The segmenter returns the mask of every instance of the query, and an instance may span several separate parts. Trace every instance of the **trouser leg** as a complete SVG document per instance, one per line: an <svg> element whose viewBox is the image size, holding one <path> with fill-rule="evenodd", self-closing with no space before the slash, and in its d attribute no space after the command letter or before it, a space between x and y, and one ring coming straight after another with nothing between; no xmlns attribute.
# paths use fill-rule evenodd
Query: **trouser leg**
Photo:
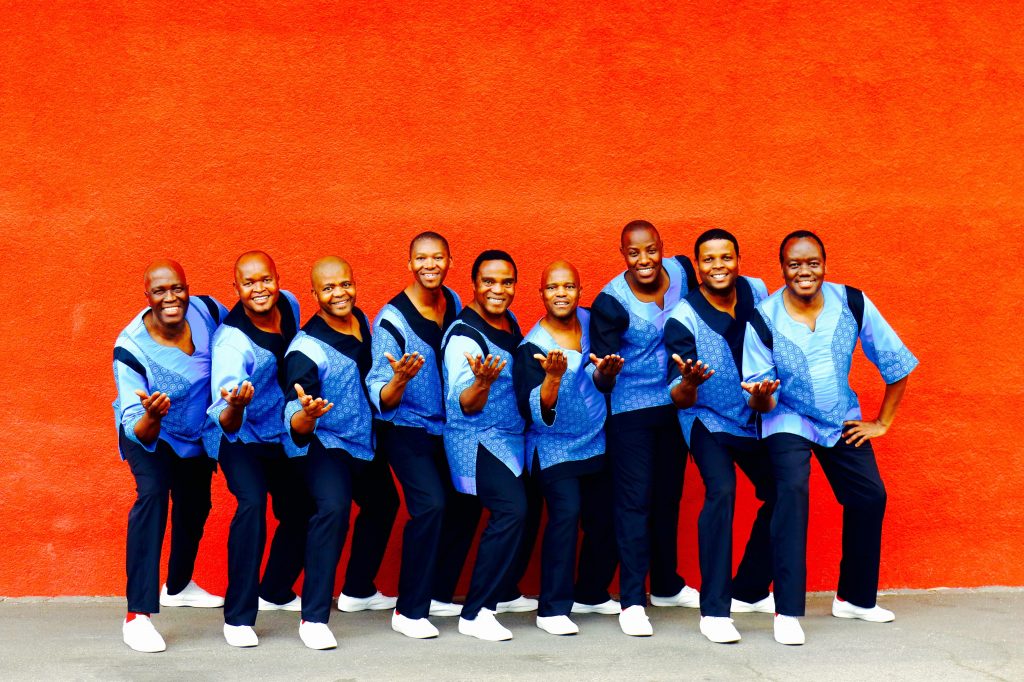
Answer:
<svg viewBox="0 0 1024 682"><path fill-rule="evenodd" d="M315 438L306 456L301 459L301 466L307 486L315 507L315 512L309 520L305 550L305 573L302 591L302 618L308 622L328 623L333 600L335 576L347 533L352 500L352 479L347 452L338 449L326 450Z"/></svg>
<svg viewBox="0 0 1024 682"><path fill-rule="evenodd" d="M811 444L807 439L791 434L782 433L769 436L764 441L770 452L777 493L775 509L770 524L773 553L773 567L776 609L777 613L789 616L803 616L805 612L806 578L806 552Z"/></svg>
<svg viewBox="0 0 1024 682"><path fill-rule="evenodd" d="M121 435L120 444L135 480L137 497L128 515L126 549L126 571L127 575L126 592L128 612L159 613L160 569L160 555L167 522L169 493L171 481L171 458L177 456L159 446L156 452L151 453Z"/></svg>
<svg viewBox="0 0 1024 682"><path fill-rule="evenodd" d="M649 523L653 469L652 464L654 441L653 433L647 429L629 429L627 420L611 417L607 425L607 443L613 479L613 509L615 533L620 555L620 581L621 603L623 609L636 605L646 606L646 578L650 565L650 538Z"/></svg>
<svg viewBox="0 0 1024 682"><path fill-rule="evenodd" d="M230 525L228 541L228 584L225 596L224 617L228 625L254 625L258 611L259 573L266 541L267 482L265 465L259 445L251 446L238 442L232 443L222 438L219 463L229 490L236 499L237 506Z"/></svg>
<svg viewBox="0 0 1024 682"><path fill-rule="evenodd" d="M619 562L615 536L611 502L612 498L611 476L606 468L598 472L584 476L579 479L581 503L581 524L583 536L579 556L577 575L574 591L574 600L581 603L593 605L602 603L610 599L608 590Z"/></svg>
<svg viewBox="0 0 1024 682"><path fill-rule="evenodd" d="M474 620L482 606L495 610L497 596L519 543L527 514L527 500L522 480L514 475L504 464L481 445L477 454L476 478L477 490L481 504L491 513L481 538L468 594L462 612L463 619Z"/></svg>
<svg viewBox="0 0 1024 682"><path fill-rule="evenodd" d="M535 458L532 473L524 472L522 477L527 501L527 513L523 526L522 535L514 557L497 595L497 601L511 601L524 594L519 585L529 566L540 530L544 501L540 480L540 462Z"/></svg>
<svg viewBox="0 0 1024 682"><path fill-rule="evenodd" d="M655 445L653 455L653 478L651 516L651 543L650 580L651 594L658 596L673 596L685 587L685 580L678 574L678 528L679 512L683 489L687 450L676 415L672 415L655 429Z"/></svg>
<svg viewBox="0 0 1024 682"><path fill-rule="evenodd" d="M843 508L842 555L837 593L840 598L862 608L870 608L876 605L880 562L882 527L887 498L885 488L879 473L875 456L870 441L854 448L841 440L832 448L813 448L837 499Z"/></svg>
<svg viewBox="0 0 1024 682"><path fill-rule="evenodd" d="M378 591L374 582L383 560L398 511L400 502L386 456L382 453L377 453L373 460L368 462L351 458L353 466L353 498L360 509L353 525L352 544L342 591L348 596L358 598L370 597Z"/></svg>
<svg viewBox="0 0 1024 682"><path fill-rule="evenodd" d="M195 457L171 459L171 538L167 580L168 594L176 594L182 591L192 579L197 555L205 524L211 509L211 479L217 463L204 455Z"/></svg>
<svg viewBox="0 0 1024 682"><path fill-rule="evenodd" d="M733 458L716 434L710 433L698 419L694 423L690 438L691 451L705 486L704 502L698 520L699 560L702 578L700 607L703 616L728 617L730 613L732 585L732 531L736 489L736 478Z"/></svg>
<svg viewBox="0 0 1024 682"><path fill-rule="evenodd" d="M734 460L753 485L756 498L761 502L751 529L750 535L733 581L732 596L744 602L753 603L768 596L773 578L773 567L771 532L771 520L775 508L776 492L770 457L762 441L743 438L732 438L737 445L733 451Z"/></svg>
<svg viewBox="0 0 1024 682"><path fill-rule="evenodd" d="M266 458L268 492L271 498L273 514L278 521L259 588L260 596L266 600L276 604L287 603L296 597L293 588L303 568L308 521L313 511L313 505L299 463L285 455L282 448L273 448L273 455Z"/></svg>
<svg viewBox="0 0 1024 682"><path fill-rule="evenodd" d="M442 446L434 455L434 464L445 492L445 508L433 587L433 599L443 602L451 602L473 541L482 513L482 508L478 497L458 492L454 487L447 458Z"/></svg>
<svg viewBox="0 0 1024 682"><path fill-rule="evenodd" d="M404 528L397 611L411 619L428 617L445 509L445 489L434 461L437 450L444 457L442 437L429 435L424 429L387 425L378 432L379 453L384 452L401 486L410 517Z"/></svg>
<svg viewBox="0 0 1024 682"><path fill-rule="evenodd" d="M581 503L580 479L576 477L567 477L551 481L544 481L542 485L544 498L548 512L548 518L543 537L541 569L541 589L538 616L546 617L570 614L573 601L573 583Z"/></svg>

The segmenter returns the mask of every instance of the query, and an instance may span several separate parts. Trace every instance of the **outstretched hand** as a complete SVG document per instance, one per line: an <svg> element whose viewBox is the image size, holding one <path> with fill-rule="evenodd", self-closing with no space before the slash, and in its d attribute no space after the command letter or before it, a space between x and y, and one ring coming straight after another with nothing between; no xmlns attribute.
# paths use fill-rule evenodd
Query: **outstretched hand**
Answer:
<svg viewBox="0 0 1024 682"><path fill-rule="evenodd" d="M404 384L413 378L420 370L424 364L425 360L424 356L419 353L415 352L403 354L401 358L397 360L389 353L384 354L385 358L389 361L396 379Z"/></svg>
<svg viewBox="0 0 1024 682"><path fill-rule="evenodd" d="M227 388L221 386L220 391L221 396L230 406L238 408L245 408L251 401L254 395L254 387L252 383L247 380L240 385L235 387L229 391Z"/></svg>
<svg viewBox="0 0 1024 682"><path fill-rule="evenodd" d="M694 387L698 387L716 373L710 366L699 360L695 362L690 359L683 361L679 354L672 354L672 359L676 364L679 369L683 381Z"/></svg>
<svg viewBox="0 0 1024 682"><path fill-rule="evenodd" d="M765 379L759 382L741 382L741 387L750 394L753 399L758 400L765 400L769 398L778 390L781 385L781 381L777 379L775 380Z"/></svg>
<svg viewBox="0 0 1024 682"><path fill-rule="evenodd" d="M156 391L151 394L147 394L143 389L136 389L135 394L139 396L143 407L150 418L158 421L168 413L171 403L169 396L165 393Z"/></svg>
<svg viewBox="0 0 1024 682"><path fill-rule="evenodd" d="M333 403L327 401L322 398L314 398L306 393L297 382L294 386L296 390L298 399L305 414L308 418L315 420L326 414L334 407Z"/></svg>
<svg viewBox="0 0 1024 682"><path fill-rule="evenodd" d="M888 427L876 420L871 421L861 420L850 420L843 422L844 429L843 437L846 444L852 444L856 447L858 447L868 440L882 436L887 432Z"/></svg>
<svg viewBox="0 0 1024 682"><path fill-rule="evenodd" d="M542 354L534 354L533 357L539 361L546 374L554 378L559 378L563 376L567 369L567 359L562 350L556 348L551 350L546 356Z"/></svg>
<svg viewBox="0 0 1024 682"><path fill-rule="evenodd" d="M507 362L499 356L488 355L484 359L479 353L475 357L466 352L464 354L478 383L484 386L489 387L498 377L502 369L506 366Z"/></svg>
<svg viewBox="0 0 1024 682"><path fill-rule="evenodd" d="M600 358L591 352L589 357L590 361L595 365L595 368L599 373L608 378L612 378L618 375L624 364L624 359L620 356L616 354L610 354Z"/></svg>

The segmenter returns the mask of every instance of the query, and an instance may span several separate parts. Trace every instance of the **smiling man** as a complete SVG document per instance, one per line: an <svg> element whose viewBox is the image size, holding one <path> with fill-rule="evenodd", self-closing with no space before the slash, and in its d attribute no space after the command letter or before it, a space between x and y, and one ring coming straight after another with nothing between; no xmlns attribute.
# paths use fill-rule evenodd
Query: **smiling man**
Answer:
<svg viewBox="0 0 1024 682"><path fill-rule="evenodd" d="M228 310L210 297L196 296L194 306L182 266L173 260L155 260L144 273L144 294L148 305L116 338L113 366L118 395L113 405L117 422L121 458L127 460L136 483L137 497L129 514L127 528L127 614L123 624L123 641L135 651L154 652L165 650L166 644L149 619L162 606L220 607L224 599L210 594L191 581L198 549L211 505L210 487L214 464L205 454L201 438L210 399L210 350L214 332ZM167 583L159 588L160 556L168 516L169 496L174 499Z"/></svg>
<svg viewBox="0 0 1024 682"><path fill-rule="evenodd" d="M770 525L775 495L771 464L762 442L757 439L755 412L747 405L740 384L744 331L757 303L769 295L762 280L741 276L739 246L735 236L722 229L711 229L697 237L694 253L701 284L677 304L665 326L665 347L670 359L668 381L683 433L705 485L704 503L698 521L699 557L702 577L700 630L711 642L728 643L741 639L730 617L730 611L774 613L774 602L769 590L772 580ZM737 465L750 480L761 503L745 551L734 578L732 574L733 522Z"/></svg>
<svg viewBox="0 0 1024 682"><path fill-rule="evenodd" d="M299 469L287 459L284 449L285 430L281 418L285 400L278 376L284 354L298 327L299 305L294 295L279 288L279 277L273 260L261 250L243 253L234 264L234 284L238 300L214 338L212 365L212 393L214 401L208 411L210 422L205 436L211 456L218 459L230 491L238 501L228 538L228 584L224 612L224 636L229 645L241 647L257 646L258 638L253 628L258 610L298 610L302 607L292 588L302 569L306 523L312 508ZM265 548L267 495L273 499L273 513L279 521L261 581L260 567Z"/></svg>
<svg viewBox="0 0 1024 682"><path fill-rule="evenodd" d="M513 375L520 412L527 423L526 450L531 482L538 482L548 507L548 519L543 542L540 603L536 622L540 629L555 635L577 634L579 628L569 617L570 612L618 614L620 605L609 597L608 588L618 564L610 505L610 480L605 465L604 425L607 411L605 398L595 385L589 364L604 362L607 372L613 375L621 365L620 357L599 358L590 355L589 332L589 311L578 307L582 290L578 270L568 261L556 261L547 267L541 277L540 294L546 313L517 348ZM584 533L575 588L577 541L581 520Z"/></svg>
<svg viewBox="0 0 1024 682"><path fill-rule="evenodd" d="M771 523L774 563L776 613L774 630L776 641L795 646L806 641L799 620L805 609L809 475L811 452L816 456L843 511L842 552L837 594L832 606L833 616L877 622L893 621L894 614L876 604L886 494L870 440L884 435L892 424L912 370L919 364L866 295L852 287L825 282L826 256L823 241L810 231L795 231L782 240L779 255L785 287L758 304L745 333L742 372L750 406L762 414L762 435L770 454L777 485L777 502ZM849 384L849 371L858 339L867 358L877 367L887 387L876 419L864 421L856 395Z"/></svg>
<svg viewBox="0 0 1024 682"><path fill-rule="evenodd" d="M317 260L311 271L312 292L320 308L290 344L285 360L285 384L289 387L283 420L289 431L285 450L299 462L317 510L309 522L299 635L305 645L313 649L336 648L337 642L328 625L336 572L348 529L352 500L361 508L353 529L352 551L338 607L346 611L393 608L395 598L382 595L374 585L399 506L398 495L385 457L373 454L372 415L364 382L371 366L371 332L365 315L356 305L356 284L350 265L341 258L330 256Z"/></svg>
<svg viewBox="0 0 1024 682"><path fill-rule="evenodd" d="M463 310L448 331L443 342L443 368L447 420L442 433L455 489L476 497L491 514L481 537L476 562L459 623L459 633L490 641L510 640L513 635L494 618L501 588L518 549L527 512L527 501L522 478L524 459L523 419L518 412L512 378L513 353L523 337L509 308L514 299L518 271L510 255L497 249L482 252L472 264L473 301Z"/></svg>
<svg viewBox="0 0 1024 682"><path fill-rule="evenodd" d="M607 449L613 477L615 527L620 556L621 629L631 636L648 636L654 633L644 610L647 603L646 578L649 570L652 605L699 607L699 595L677 572L677 545L678 519L686 460L686 447L665 380L667 369L662 330L671 310L682 297L697 286L696 275L687 256L664 259L661 235L650 222L637 220L625 225L620 236L620 248L627 270L612 280L594 300L590 323L591 351L599 358L617 355L625 362L616 377L602 360L593 368L595 384L611 395L611 412L607 424Z"/></svg>

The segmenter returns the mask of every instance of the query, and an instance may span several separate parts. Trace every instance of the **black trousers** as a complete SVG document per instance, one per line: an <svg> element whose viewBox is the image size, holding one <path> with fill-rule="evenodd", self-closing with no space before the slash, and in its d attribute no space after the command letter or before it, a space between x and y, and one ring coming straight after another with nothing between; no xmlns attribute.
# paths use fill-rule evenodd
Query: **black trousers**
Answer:
<svg viewBox="0 0 1024 682"><path fill-rule="evenodd" d="M531 473L524 471L522 478L526 495L527 508L520 541L508 571L497 594L497 602L512 601L525 594L519 584L522 580L529 566L538 539L544 506L544 497L540 480L540 470L538 462Z"/></svg>
<svg viewBox="0 0 1024 682"><path fill-rule="evenodd" d="M412 619L427 618L437 573L444 575L446 588L442 593L450 602L480 517L480 506L475 497L460 494L469 501L468 513L453 516L450 512L459 508L457 503L450 502L455 494L441 436L431 436L424 429L377 422L378 455L385 454L401 486L410 518L404 527L397 611Z"/></svg>
<svg viewBox="0 0 1024 682"><path fill-rule="evenodd" d="M775 486L770 457L762 441L721 432L710 433L699 419L694 422L690 439L690 449L705 485L704 503L698 521L699 556L702 579L701 592L701 613L706 616L729 617L732 597L747 602L755 602L768 596L772 579L771 520L775 502ZM736 466L741 469L754 486L756 496L762 503L757 512L744 553L734 578L732 571L733 522L736 493Z"/></svg>
<svg viewBox="0 0 1024 682"><path fill-rule="evenodd" d="M837 593L840 598L860 607L871 608L876 602L880 561L882 526L886 502L886 494L870 441L858 447L846 444L841 440L831 447L823 447L794 434L774 434L765 439L771 458L777 489L777 501L771 524L771 532L774 554L775 594L777 613L791 616L803 616L805 611L806 575L806 555L810 461L812 451L817 458L836 498L843 508L842 555Z"/></svg>
<svg viewBox="0 0 1024 682"><path fill-rule="evenodd" d="M351 597L362 598L372 596L377 590L374 581L382 563L399 505L398 495L385 457L379 454L370 462L354 458L345 450L324 448L318 439L314 438L307 455L298 459L316 510L310 520L306 544L302 618L311 622L328 623L332 604L336 572L348 530L352 501L360 507L353 527L351 551L342 592Z"/></svg>
<svg viewBox="0 0 1024 682"><path fill-rule="evenodd" d="M229 490L238 502L230 527L228 543L228 588L225 596L224 617L228 625L255 625L258 609L258 597L277 604L287 603L295 597L293 586L303 568L307 524L312 508L298 465L285 455L283 446L276 444L230 442L222 436L219 460ZM268 493L271 497L274 516L279 522L274 534L262 579L260 569L266 544L267 526L266 518Z"/></svg>
<svg viewBox="0 0 1024 682"><path fill-rule="evenodd" d="M476 474L477 495L482 506L489 511L489 518L482 534L467 596L462 611L462 617L468 620L474 620L483 606L494 611L518 550L527 513L527 501L522 477L517 477L496 457L480 444L477 451Z"/></svg>
<svg viewBox="0 0 1024 682"><path fill-rule="evenodd" d="M685 471L686 449L674 405L611 415L606 424L607 447L612 471L615 533L619 549L621 605L623 609L647 603L645 584L646 576L650 572L651 593L657 596L673 596L687 584L677 571L678 519Z"/></svg>
<svg viewBox="0 0 1024 682"><path fill-rule="evenodd" d="M574 601L592 605L602 603L610 599L608 588L618 564L618 554L614 536L614 526L611 506L612 494L611 478L608 471L603 468L599 471L580 475L539 477L548 512L548 519L543 538L541 569L541 590L538 615L542 617L569 615ZM579 530L582 526L583 536L577 571L577 545ZM534 472L539 471L539 463L535 463Z"/></svg>
<svg viewBox="0 0 1024 682"><path fill-rule="evenodd" d="M126 550L127 592L127 611L141 613L159 613L160 571L160 557L169 509L169 499L174 501L171 510L171 540L166 583L170 594L177 594L191 581L200 542L211 507L211 479L217 463L205 456L179 458L167 443L159 441L155 452L149 452L125 436L122 429L119 438L121 451L125 456L135 480L137 497L128 515Z"/></svg>

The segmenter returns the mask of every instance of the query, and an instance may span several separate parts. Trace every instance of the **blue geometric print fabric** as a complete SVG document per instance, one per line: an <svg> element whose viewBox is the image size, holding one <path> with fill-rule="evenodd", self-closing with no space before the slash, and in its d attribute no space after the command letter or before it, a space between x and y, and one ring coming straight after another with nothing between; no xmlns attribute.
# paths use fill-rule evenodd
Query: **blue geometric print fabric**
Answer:
<svg viewBox="0 0 1024 682"><path fill-rule="evenodd" d="M858 335L857 324L847 302L846 286L825 282L822 287L824 305L812 332L808 326L793 319L786 310L781 289L758 305L758 313L771 334L771 348L767 347L753 326L748 324L744 342L743 363L744 380L750 382L778 378L781 382L775 409L762 416L762 438L777 433L790 433L802 436L825 447L832 447L842 435L843 421L862 419L858 397L849 384L849 373L858 337L866 356L879 370L885 383L890 384L905 378L919 362L902 342L871 301L865 296L863 325Z"/></svg>

